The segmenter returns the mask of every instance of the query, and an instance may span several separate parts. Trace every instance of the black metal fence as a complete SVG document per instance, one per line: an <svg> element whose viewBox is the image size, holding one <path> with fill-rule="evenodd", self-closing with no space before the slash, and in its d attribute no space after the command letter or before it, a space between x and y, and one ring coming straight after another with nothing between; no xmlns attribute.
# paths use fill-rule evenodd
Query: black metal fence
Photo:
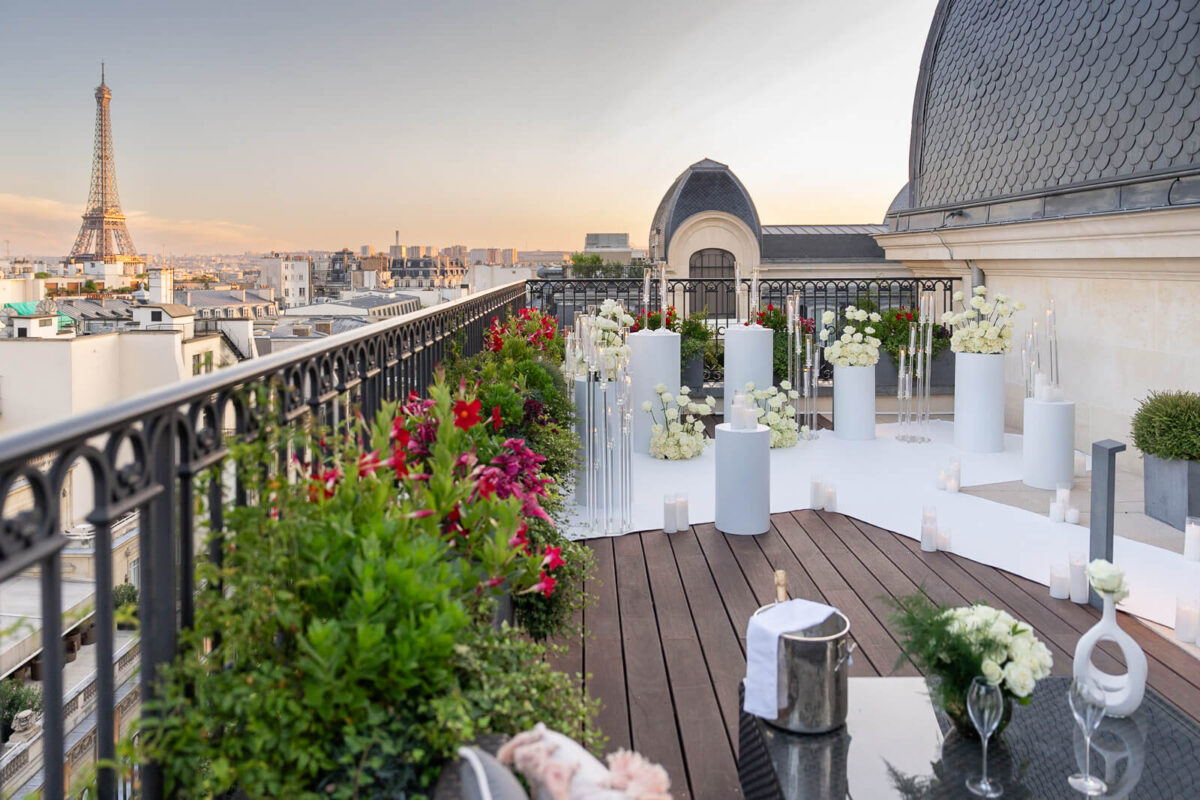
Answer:
<svg viewBox="0 0 1200 800"><path fill-rule="evenodd" d="M481 351L492 317L507 317L526 301L524 282L516 283L188 380L102 409L0 439L0 582L18 577L37 586L41 605L39 666L44 700L41 740L42 773L36 780L46 798L63 797L73 761L114 763L116 732L123 710L149 697L157 669L175 657L180 629L193 625L195 558L221 558L219 540L207 555L196 551L203 527L218 533L223 529L223 499L229 488L213 476L205 499L195 497L195 478L226 459L226 433L252 439L262 411L249 401L247 389L268 386L275 409L297 425L308 418L335 425L353 407L370 416L386 401L402 399L412 390L423 394L453 343L466 355ZM113 527L130 513L138 514L137 539L140 555L140 671L133 689L114 681ZM64 531L63 500L71 473L77 488L84 483L91 495L80 515L94 530L94 603L83 619L64 620L63 550L71 543ZM94 731L82 733L94 740L94 752L77 753L79 732L69 740L63 724L73 709L64 707L64 629L95 621L96 662ZM100 767L95 797L105 800L127 796L129 788L110 767ZM154 800L163 797L162 773L150 763L138 769L139 795ZM21 789L0 775L0 797ZM236 503L247 501L241 485L231 487ZM20 771L6 768L11 780ZM197 506L208 509L198 519Z"/></svg>
<svg viewBox="0 0 1200 800"><path fill-rule="evenodd" d="M782 310L788 297L798 297L798 315L818 320L825 310L839 311L847 305L873 308L881 311L903 307L917 308L921 295L934 295L936 320L950 308L958 279L947 277L909 278L849 279L817 278L759 280L760 305L763 309L770 304ZM619 301L632 315L643 311L643 282L639 279L611 279L547 278L526 281L528 304L556 317L562 326L572 326L576 314L580 314L610 298ZM716 353L722 353L724 330L738 318L744 321L747 317L750 280L743 278L740 298L734 293L734 279L688 279L668 279L668 303L682 316L702 311L706 313L716 332ZM651 281L650 312L658 310L661 305L659 283ZM706 382L721 381L719 357L713 369L706 369ZM740 307L740 318L734 311Z"/></svg>

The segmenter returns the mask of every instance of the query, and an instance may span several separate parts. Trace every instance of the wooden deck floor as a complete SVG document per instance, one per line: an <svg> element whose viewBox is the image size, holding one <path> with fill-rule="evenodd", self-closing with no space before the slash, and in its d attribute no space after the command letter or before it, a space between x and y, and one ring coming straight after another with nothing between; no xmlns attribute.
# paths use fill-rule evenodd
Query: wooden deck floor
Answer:
<svg viewBox="0 0 1200 800"><path fill-rule="evenodd" d="M933 600L947 606L981 601L1003 608L1030 624L1055 655L1054 674L1070 674L1072 654L1079 636L1099 618L1095 609L1049 598L1045 586L950 554L921 552L917 542L839 514L799 511L773 515L771 532L757 537L724 536L708 523L677 534L650 532L591 542L599 565L588 590L598 598L582 617L586 635L557 660L560 668L582 676L589 694L603 703L597 722L608 738L607 750L632 747L668 769L676 798L740 798L736 769L738 684L744 673L745 626L752 611L773 600L773 570L787 570L790 596L823 601L839 608L851 620L851 632L858 645L851 675L919 675L912 663L896 664L900 650L890 626L886 597L912 594L920 585ZM1149 684L1195 719L1200 719L1200 663L1122 612L1121 626L1137 639L1149 658ZM1110 646L1095 659L1099 667L1120 672L1119 651Z"/></svg>

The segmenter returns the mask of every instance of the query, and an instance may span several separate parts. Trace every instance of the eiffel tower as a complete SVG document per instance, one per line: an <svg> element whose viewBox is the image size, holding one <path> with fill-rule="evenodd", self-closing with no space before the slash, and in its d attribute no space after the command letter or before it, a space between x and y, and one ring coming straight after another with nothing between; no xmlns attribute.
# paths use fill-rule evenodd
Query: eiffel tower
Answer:
<svg viewBox="0 0 1200 800"><path fill-rule="evenodd" d="M117 189L110 115L110 103L112 95L104 80L104 68L102 63L102 80L95 93L97 107L94 140L94 152L88 201L81 228L70 254L69 261L73 263L96 262L143 264L145 260L139 256L128 232Z"/></svg>

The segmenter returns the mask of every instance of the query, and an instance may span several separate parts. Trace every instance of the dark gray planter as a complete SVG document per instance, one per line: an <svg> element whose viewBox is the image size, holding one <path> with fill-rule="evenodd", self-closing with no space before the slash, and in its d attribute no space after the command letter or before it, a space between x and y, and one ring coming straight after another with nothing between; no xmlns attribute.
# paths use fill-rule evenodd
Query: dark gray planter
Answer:
<svg viewBox="0 0 1200 800"><path fill-rule="evenodd" d="M1148 454L1144 455L1144 496L1145 514L1182 531L1188 516L1200 516L1200 461L1163 459Z"/></svg>
<svg viewBox="0 0 1200 800"><path fill-rule="evenodd" d="M933 358L930 379L930 393L934 395L953 394L954 388L955 363L954 352L947 348ZM889 353L882 351L876 366L876 396L893 396L897 393L898 373L898 366Z"/></svg>
<svg viewBox="0 0 1200 800"><path fill-rule="evenodd" d="M496 607L493 613L492 625L496 630L500 630L505 622L511 627L514 623L514 614L513 599L511 594L506 593L498 598Z"/></svg>
<svg viewBox="0 0 1200 800"><path fill-rule="evenodd" d="M698 393L703 386L704 378L704 357L702 352L687 360L684 364L681 373L681 384L690 388L694 393Z"/></svg>

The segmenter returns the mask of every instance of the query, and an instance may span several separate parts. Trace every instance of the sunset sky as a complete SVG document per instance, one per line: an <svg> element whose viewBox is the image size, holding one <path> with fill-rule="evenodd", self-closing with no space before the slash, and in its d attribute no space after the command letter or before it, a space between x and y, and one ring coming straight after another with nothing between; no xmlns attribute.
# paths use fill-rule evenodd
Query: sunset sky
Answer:
<svg viewBox="0 0 1200 800"><path fill-rule="evenodd" d="M765 223L878 222L906 178L909 125L918 64L936 0L612 0L588 3L553 0L406 2L228 2L158 4L111 1L104 3L8 3L0 29L0 235L15 255L64 255L71 247L87 195L99 61L106 61L112 104L118 183L134 241L141 251L183 253L388 245L396 228L404 244L580 249L587 231L627 232L643 246L653 209L677 173L705 156L727 163L746 184Z"/></svg>

